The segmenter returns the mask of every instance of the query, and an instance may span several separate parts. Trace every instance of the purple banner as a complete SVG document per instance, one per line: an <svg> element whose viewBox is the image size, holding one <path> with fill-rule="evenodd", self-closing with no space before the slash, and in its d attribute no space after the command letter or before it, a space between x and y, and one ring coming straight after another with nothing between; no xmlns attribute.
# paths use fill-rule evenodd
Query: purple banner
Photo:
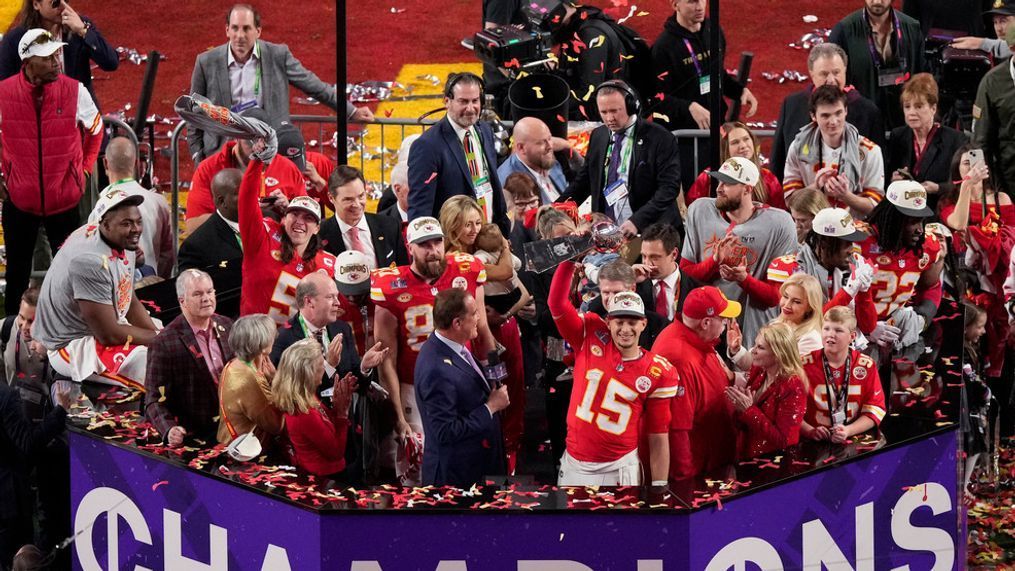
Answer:
<svg viewBox="0 0 1015 571"><path fill-rule="evenodd" d="M77 532L75 566L79 569L136 569L169 570L228 569L379 571L418 569L429 571L600 571L611 570L654 571L746 569L798 569L806 565L836 569L874 570L908 564L913 569L953 569L962 559L956 497L956 433L952 431L887 450L777 486L728 499L722 506L695 511L572 511L540 510L463 513L444 513L401 511L313 512L82 434L71 433L73 516Z"/></svg>

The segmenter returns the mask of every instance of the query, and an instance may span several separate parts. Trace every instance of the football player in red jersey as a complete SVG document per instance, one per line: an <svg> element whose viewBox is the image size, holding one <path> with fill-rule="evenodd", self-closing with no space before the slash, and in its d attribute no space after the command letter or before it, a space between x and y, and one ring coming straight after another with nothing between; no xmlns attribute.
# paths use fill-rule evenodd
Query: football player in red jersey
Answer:
<svg viewBox="0 0 1015 571"><path fill-rule="evenodd" d="M878 323L869 337L882 347L904 348L914 344L936 314L942 295L941 274L944 262L943 247L934 234L925 231L924 220L933 214L927 204L927 193L921 184L913 181L896 181L891 184L886 192L886 199L875 208L867 219L873 234L860 244L861 255L878 265L870 290L877 310Z"/></svg>
<svg viewBox="0 0 1015 571"><path fill-rule="evenodd" d="M564 338L575 349L574 383L568 412L566 449L561 461L558 485L590 486L595 485L640 485L642 481L638 452L639 434L643 414L647 416L645 428L648 432L651 484L655 486L665 485L669 466L668 430L670 419L670 401L678 392L678 376L667 360L639 347L639 337L646 324L644 303L635 292L619 292L610 299L607 320L591 312L580 315L567 299L576 266L571 261L560 264L553 278L548 303L554 321Z"/></svg>
<svg viewBox="0 0 1015 571"><path fill-rule="evenodd" d="M249 163L242 179L238 200L240 235L243 248L242 272L244 277L241 290L240 314L266 313L280 325L285 324L293 314L296 305L295 290L300 279L312 271L323 271L333 278L335 257L321 249L318 234L321 219L320 206L310 197L296 196L289 203L281 224L262 217L259 200L264 162L255 154ZM255 152L263 147L263 143L255 143Z"/></svg>
<svg viewBox="0 0 1015 571"><path fill-rule="evenodd" d="M479 335L471 347L479 362L486 364L488 351L494 349L496 345L487 323L482 285L486 280L485 268L480 261L468 254L445 255L442 229L438 221L431 217L419 217L408 224L407 239L412 260L410 265L374 270L371 279L371 298L375 305L374 330L377 341L392 349L395 355L385 361L381 368L381 381L389 392L397 414L396 435L402 442L422 444L422 422L416 405L413 385L415 364L420 348L433 331L433 305L437 292L452 287L466 290L474 296L480 312ZM418 482L418 466L408 466L400 453L396 463L396 471L405 484Z"/></svg>
<svg viewBox="0 0 1015 571"><path fill-rule="evenodd" d="M837 306L825 312L822 330L823 348L803 357L804 372L809 380L809 396L807 410L801 429L801 436L814 440L830 440L834 443L843 443L852 436L863 433L879 425L885 414L885 399L874 359L850 347L856 336L856 318L852 310L847 307Z"/></svg>

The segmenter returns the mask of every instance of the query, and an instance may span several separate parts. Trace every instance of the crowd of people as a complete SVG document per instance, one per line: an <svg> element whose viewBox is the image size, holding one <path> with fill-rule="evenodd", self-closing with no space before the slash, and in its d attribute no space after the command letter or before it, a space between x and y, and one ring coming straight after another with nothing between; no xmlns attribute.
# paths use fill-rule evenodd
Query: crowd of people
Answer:
<svg viewBox="0 0 1015 571"><path fill-rule="evenodd" d="M210 130L187 129L196 168L186 206L186 234L177 254L165 199L136 181L137 148L122 136L106 141L91 87L90 62L114 70L117 59L93 23L66 4L26 0L22 16L0 45L3 226L7 247L7 316L0 331L0 569L33 537L33 514L44 512L38 544L49 550L69 533L66 445L60 435L78 383L114 385L143 393L142 413L169 447L228 445L240 437L256 437L268 456L335 483L470 486L490 477L531 473L523 444L526 434L545 431L558 485L652 485L714 474L735 462L814 440L836 446L876 429L892 407L897 361L917 362L940 342L939 310L946 299L964 307L969 402L979 419L966 429L972 461L989 445L979 412L997 401L1009 432L1013 365L1008 332L1015 296L1015 211L1006 182L1015 171L1011 60L999 61L979 86L972 135L939 120L939 84L924 68L924 26L884 0L865 0L806 59L812 85L783 101L770 163L763 161L759 136L739 120L723 124L718 168L702 170L668 129L707 126L708 69L723 46L710 46L704 0L674 0L674 13L652 50L660 97L647 98L622 77L594 81L585 102L600 120L583 156L535 116L515 122L509 157L497 156L491 125L479 119L487 84L475 73L454 73L443 87L444 119L403 143L380 209L367 213L367 184L361 171L305 149L298 129L289 124L289 84L335 109L342 100L281 45L260 40L262 19L254 7L238 3L226 14L227 43L197 57L191 90L231 113L271 127L269 137L227 139ZM575 244L591 232L614 228L624 244L574 253L546 272L534 272L524 254L531 243ZM109 181L82 226L77 204L103 144L102 169ZM144 285L172 283L180 315L163 323L163 310L141 302ZM987 10L1002 41L1015 46L1015 4L1000 0ZM41 285L29 281L39 228L44 228L54 257ZM564 3L567 30L609 19L594 9ZM731 75L722 86L752 113L759 102ZM526 424L534 395L545 401L545 428ZM995 50L978 28L955 44ZM348 120L370 121L370 110L345 105Z"/></svg>

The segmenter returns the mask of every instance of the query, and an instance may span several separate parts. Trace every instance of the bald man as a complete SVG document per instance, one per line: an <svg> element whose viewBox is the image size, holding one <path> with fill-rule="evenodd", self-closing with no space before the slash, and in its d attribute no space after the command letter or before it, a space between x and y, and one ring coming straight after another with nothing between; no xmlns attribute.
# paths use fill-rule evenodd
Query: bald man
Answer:
<svg viewBox="0 0 1015 571"><path fill-rule="evenodd" d="M179 268L181 272L187 269L232 268L236 277L241 273L242 251L239 233L237 201L239 188L244 172L235 168L227 168L216 173L211 182L211 190L216 211L208 218L207 222L196 229L181 244L179 256Z"/></svg>
<svg viewBox="0 0 1015 571"><path fill-rule="evenodd" d="M139 205L143 226L138 253L136 267L144 275L153 273L165 279L171 278L176 259L176 253L173 242L172 227L172 215L168 204L163 195L145 188L135 180L137 165L137 152L134 143L125 137L115 137L109 141L103 160L111 184L102 191L100 195L113 190L121 190L144 197L144 201ZM98 220L98 213L92 212L88 219L88 224L96 224Z"/></svg>
<svg viewBox="0 0 1015 571"><path fill-rule="evenodd" d="M498 176L502 185L510 174L517 172L529 175L539 185L542 205L551 203L557 199L568 183L561 165L554 156L554 152L571 150L567 140L552 136L549 127L539 119L534 117L525 117L516 122L512 135L513 139L513 153L498 169ZM568 153L580 161L579 153ZM572 170L580 168L580 164L571 164Z"/></svg>

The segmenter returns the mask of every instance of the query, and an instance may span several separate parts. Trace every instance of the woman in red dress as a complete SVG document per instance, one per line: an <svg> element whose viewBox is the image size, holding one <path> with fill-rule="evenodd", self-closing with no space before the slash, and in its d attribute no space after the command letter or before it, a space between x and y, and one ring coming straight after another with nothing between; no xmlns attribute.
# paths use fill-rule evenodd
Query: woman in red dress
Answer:
<svg viewBox="0 0 1015 571"><path fill-rule="evenodd" d="M733 405L735 422L738 435L738 454L740 458L751 458L797 444L807 404L806 376L803 370L793 328L786 324L776 322L765 326L759 331L752 351L753 363L745 379L739 377L733 386L727 387L727 397Z"/></svg>

